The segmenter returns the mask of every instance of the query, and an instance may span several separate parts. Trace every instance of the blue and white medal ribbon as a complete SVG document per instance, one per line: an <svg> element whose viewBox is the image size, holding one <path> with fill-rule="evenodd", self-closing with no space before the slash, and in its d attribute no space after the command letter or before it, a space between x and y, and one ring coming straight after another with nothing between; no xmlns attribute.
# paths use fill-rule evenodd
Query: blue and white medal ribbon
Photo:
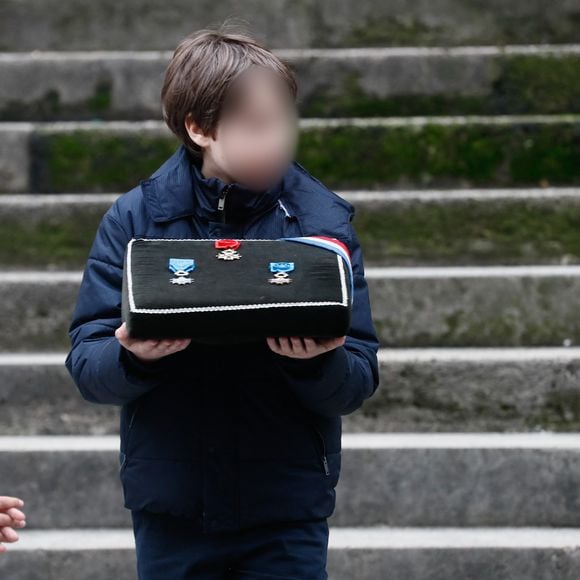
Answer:
<svg viewBox="0 0 580 580"><path fill-rule="evenodd" d="M196 266L194 259L185 259L169 258L169 270L175 273L176 277L169 279L172 284L184 285L192 283L193 279L188 277L190 272L194 270Z"/></svg>
<svg viewBox="0 0 580 580"><path fill-rule="evenodd" d="M269 283L274 284L287 284L292 282L292 280L287 273L294 270L294 262L270 262L269 267L270 272L274 273L274 277L269 279Z"/></svg>

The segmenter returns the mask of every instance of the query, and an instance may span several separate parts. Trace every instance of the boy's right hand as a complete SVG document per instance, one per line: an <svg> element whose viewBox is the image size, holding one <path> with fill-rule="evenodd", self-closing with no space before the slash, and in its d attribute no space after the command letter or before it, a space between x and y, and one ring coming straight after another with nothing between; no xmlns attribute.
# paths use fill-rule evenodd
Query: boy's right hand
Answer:
<svg viewBox="0 0 580 580"><path fill-rule="evenodd" d="M145 363L151 362L174 353L185 349L191 342L191 338L167 339L148 339L144 340L131 338L128 333L125 321L115 330L115 335L123 347L130 351L139 359Z"/></svg>

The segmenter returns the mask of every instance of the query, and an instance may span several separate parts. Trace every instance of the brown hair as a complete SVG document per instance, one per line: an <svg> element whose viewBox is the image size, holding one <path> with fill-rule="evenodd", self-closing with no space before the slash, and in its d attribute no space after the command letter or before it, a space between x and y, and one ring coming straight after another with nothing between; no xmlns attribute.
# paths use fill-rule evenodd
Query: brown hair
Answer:
<svg viewBox="0 0 580 580"><path fill-rule="evenodd" d="M214 136L216 131L223 105L230 85L240 74L254 65L263 66L278 73L286 82L293 98L297 97L297 83L293 72L290 67L252 37L244 33L230 32L223 28L219 30L203 29L185 38L177 47L166 70L161 95L163 119L175 135L193 152L199 154L202 150L190 139L185 126L185 120L190 112L194 121L205 135Z"/></svg>

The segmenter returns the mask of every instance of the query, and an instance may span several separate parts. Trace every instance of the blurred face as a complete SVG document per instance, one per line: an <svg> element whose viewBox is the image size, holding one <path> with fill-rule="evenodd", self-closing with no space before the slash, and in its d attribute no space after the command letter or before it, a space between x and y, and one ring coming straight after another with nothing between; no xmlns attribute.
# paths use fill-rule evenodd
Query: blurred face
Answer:
<svg viewBox="0 0 580 580"><path fill-rule="evenodd" d="M214 139L207 137L203 144L199 143L204 149L204 174L213 174L225 180L239 182L253 189L262 190L274 184L282 175L293 158L297 142L298 128L298 117L295 104L291 94L283 79L273 71L259 67L253 67L241 74L232 84L228 92Z"/></svg>

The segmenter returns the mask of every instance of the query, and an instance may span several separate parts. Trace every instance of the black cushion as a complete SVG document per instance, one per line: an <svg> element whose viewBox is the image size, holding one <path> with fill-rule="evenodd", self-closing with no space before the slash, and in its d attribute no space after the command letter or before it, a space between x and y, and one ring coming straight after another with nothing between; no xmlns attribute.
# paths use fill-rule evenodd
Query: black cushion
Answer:
<svg viewBox="0 0 580 580"><path fill-rule="evenodd" d="M122 300L122 316L131 337L140 339L188 337L198 341L212 343L261 340L267 336L302 336L323 337L344 336L349 329L352 309L352 274L347 247L335 239L313 236L300 238L222 241L221 246L240 244L239 248L226 250L215 248L216 239L166 239L134 238L128 243L125 254ZM195 268L187 274L169 270L170 259L194 260ZM286 263L293 263L293 270L284 274L270 272L270 262L280 264L283 271ZM289 278L291 282L279 283L279 278ZM223 251L230 259L217 258Z"/></svg>

